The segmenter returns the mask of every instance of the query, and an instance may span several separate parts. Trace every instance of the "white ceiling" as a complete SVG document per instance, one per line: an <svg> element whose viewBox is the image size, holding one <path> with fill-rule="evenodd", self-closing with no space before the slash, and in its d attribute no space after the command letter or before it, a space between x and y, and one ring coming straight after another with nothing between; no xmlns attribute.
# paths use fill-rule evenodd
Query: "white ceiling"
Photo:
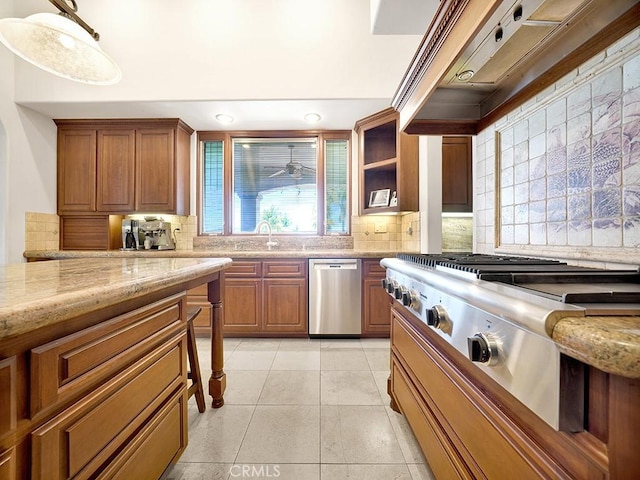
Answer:
<svg viewBox="0 0 640 480"><path fill-rule="evenodd" d="M198 130L351 129L357 120L387 107L438 5L438 0L238 0L231 3L225 0L111 0L107 3L96 0L78 0L78 15L101 34L100 46L119 63L123 71L123 80L116 86L104 87L87 86L52 76L19 59L15 60L16 74L15 99L17 103L54 118L179 117ZM21 17L40 11L56 11L46 0L14 0L15 16ZM235 117L230 125L219 124L213 117L220 112ZM307 124L302 117L309 112L319 113L323 119L315 124Z"/></svg>

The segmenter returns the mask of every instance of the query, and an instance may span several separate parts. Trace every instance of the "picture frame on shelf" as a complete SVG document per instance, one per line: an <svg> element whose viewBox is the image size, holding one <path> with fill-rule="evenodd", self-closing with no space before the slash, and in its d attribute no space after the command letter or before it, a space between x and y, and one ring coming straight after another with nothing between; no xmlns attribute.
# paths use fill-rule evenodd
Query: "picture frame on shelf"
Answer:
<svg viewBox="0 0 640 480"><path fill-rule="evenodd" d="M370 195L369 204L369 208L382 207L386 207L389 205L390 193L390 189L383 189L371 191Z"/></svg>
<svg viewBox="0 0 640 480"><path fill-rule="evenodd" d="M394 207L398 205L397 192L395 191L393 191L389 202L389 206Z"/></svg>

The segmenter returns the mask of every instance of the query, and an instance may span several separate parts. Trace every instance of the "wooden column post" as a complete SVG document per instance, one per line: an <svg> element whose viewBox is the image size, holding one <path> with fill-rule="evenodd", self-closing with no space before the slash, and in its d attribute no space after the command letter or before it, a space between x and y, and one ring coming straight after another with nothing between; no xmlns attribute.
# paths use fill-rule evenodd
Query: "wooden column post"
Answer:
<svg viewBox="0 0 640 480"><path fill-rule="evenodd" d="M223 396L226 388L226 376L224 372L223 329L223 291L224 273L219 273L217 279L208 283L208 300L212 304L211 333L211 358L212 372L209 381L209 393L212 398L212 408L218 408L224 405L224 400Z"/></svg>

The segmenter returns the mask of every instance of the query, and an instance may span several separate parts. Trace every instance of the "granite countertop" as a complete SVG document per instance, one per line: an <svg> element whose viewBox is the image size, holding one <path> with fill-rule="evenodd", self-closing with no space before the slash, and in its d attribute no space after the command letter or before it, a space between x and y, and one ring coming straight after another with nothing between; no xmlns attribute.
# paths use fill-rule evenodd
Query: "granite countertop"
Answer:
<svg viewBox="0 0 640 480"><path fill-rule="evenodd" d="M314 250L310 249L300 250L280 250L276 249L270 250L263 249L259 250L199 250L141 250L133 251L111 250L35 250L25 251L23 256L28 259L55 259L116 257L117 258L156 258L160 257L173 258L209 258L224 257L237 259L246 258L373 258L396 257L396 251L371 251L347 249L334 249Z"/></svg>
<svg viewBox="0 0 640 480"><path fill-rule="evenodd" d="M568 317L557 322L552 333L552 337L563 353L606 372L630 378L640 378L640 316L606 316L600 317L590 316L588 317Z"/></svg>
<svg viewBox="0 0 640 480"><path fill-rule="evenodd" d="M63 261L34 262L9 265L0 267L0 339L22 334L116 304L126 300L138 298L202 276L210 275L231 265L231 258L157 258L111 258L71 259Z"/></svg>
<svg viewBox="0 0 640 480"><path fill-rule="evenodd" d="M559 320L553 330L552 337L563 353L606 372L632 378L640 378L640 317L622 317L608 316L606 317L572 317ZM118 250L102 251L26 251L23 256L30 259L70 259L93 258L92 264L106 258L116 258L132 260L155 259L159 262L179 259L197 261L197 259L214 259L220 257L226 257L238 259L247 258L374 258L395 257L396 252L382 251L364 251L348 249L306 250L276 250L178 250L168 251L122 251ZM2 309L0 305L0 338L3 334ZM67 264L70 260L63 262L37 262L32 264Z"/></svg>

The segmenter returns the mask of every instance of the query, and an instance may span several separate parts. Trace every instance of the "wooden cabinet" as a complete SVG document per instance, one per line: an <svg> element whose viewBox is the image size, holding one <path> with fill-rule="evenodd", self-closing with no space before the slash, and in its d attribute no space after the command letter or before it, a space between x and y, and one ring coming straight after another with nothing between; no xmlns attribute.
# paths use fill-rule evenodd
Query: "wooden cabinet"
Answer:
<svg viewBox="0 0 640 480"><path fill-rule="evenodd" d="M241 336L272 336L303 336L308 332L307 315L307 261L303 259L295 259L277 260L248 260L236 261L225 271L224 294L224 335Z"/></svg>
<svg viewBox="0 0 640 480"><path fill-rule="evenodd" d="M0 437L10 433L16 428L17 418L17 389L16 366L16 360L14 356L0 361L0 405L2 405L0 412Z"/></svg>
<svg viewBox="0 0 640 480"><path fill-rule="evenodd" d="M124 217L109 215L66 215L60 217L60 250L103 250L116 249L122 247L121 219Z"/></svg>
<svg viewBox="0 0 640 480"><path fill-rule="evenodd" d="M124 306L111 307L75 317L62 325L52 325L0 343L0 480L15 480L24 478L50 480L73 478L158 478L170 463L175 462L187 445L187 399L186 293L134 300Z"/></svg>
<svg viewBox="0 0 640 480"><path fill-rule="evenodd" d="M390 307L391 303L390 298L386 291L382 287L382 280L386 275L386 270L380 264L380 259L362 259L363 270L362 285L362 337L389 337L390 329Z"/></svg>
<svg viewBox="0 0 640 480"><path fill-rule="evenodd" d="M117 120L55 120L58 127L58 211L59 215L81 213L126 214L136 212L149 213L153 212L185 215L189 214L190 160L190 137L193 130L178 119L121 119Z"/></svg>
<svg viewBox="0 0 640 480"><path fill-rule="evenodd" d="M640 392L640 380L607 374L564 356L564 366L580 373L579 365L583 366L586 380L584 430L576 433L556 431L524 406L466 358L396 302L391 310L391 336L392 362L390 391L393 402L405 416L436 478L474 478L567 479L571 478L598 479L627 479L638 478L640 463L637 453L637 442L640 420L636 407Z"/></svg>
<svg viewBox="0 0 640 480"><path fill-rule="evenodd" d="M211 337L212 306L208 299L208 288L207 284L203 284L188 291L187 303L191 306L198 307L201 309L197 316L194 318L193 323L196 336Z"/></svg>
<svg viewBox="0 0 640 480"><path fill-rule="evenodd" d="M96 164L97 174L96 178L97 190L97 212L130 212L134 211L135 165L135 130L97 130L97 159Z"/></svg>
<svg viewBox="0 0 640 480"><path fill-rule="evenodd" d="M417 211L419 202L418 193L418 137L401 133L398 128L398 114L391 107L383 111L356 122L355 129L359 136L359 210L361 215L372 213L391 213ZM392 194L396 191L397 205L370 207L371 192L379 190L389 190L391 199Z"/></svg>
<svg viewBox="0 0 640 480"><path fill-rule="evenodd" d="M16 465L15 450L16 449L12 448L7 450L0 453L0 480L17 480L16 469Z"/></svg>
<svg viewBox="0 0 640 480"><path fill-rule="evenodd" d="M442 139L442 208L443 212L473 212L472 166L472 144L471 137L459 136L444 136Z"/></svg>
<svg viewBox="0 0 640 480"><path fill-rule="evenodd" d="M96 212L96 185L97 133L95 129L81 129L71 126L64 128L58 127L57 159L57 191L58 213Z"/></svg>

